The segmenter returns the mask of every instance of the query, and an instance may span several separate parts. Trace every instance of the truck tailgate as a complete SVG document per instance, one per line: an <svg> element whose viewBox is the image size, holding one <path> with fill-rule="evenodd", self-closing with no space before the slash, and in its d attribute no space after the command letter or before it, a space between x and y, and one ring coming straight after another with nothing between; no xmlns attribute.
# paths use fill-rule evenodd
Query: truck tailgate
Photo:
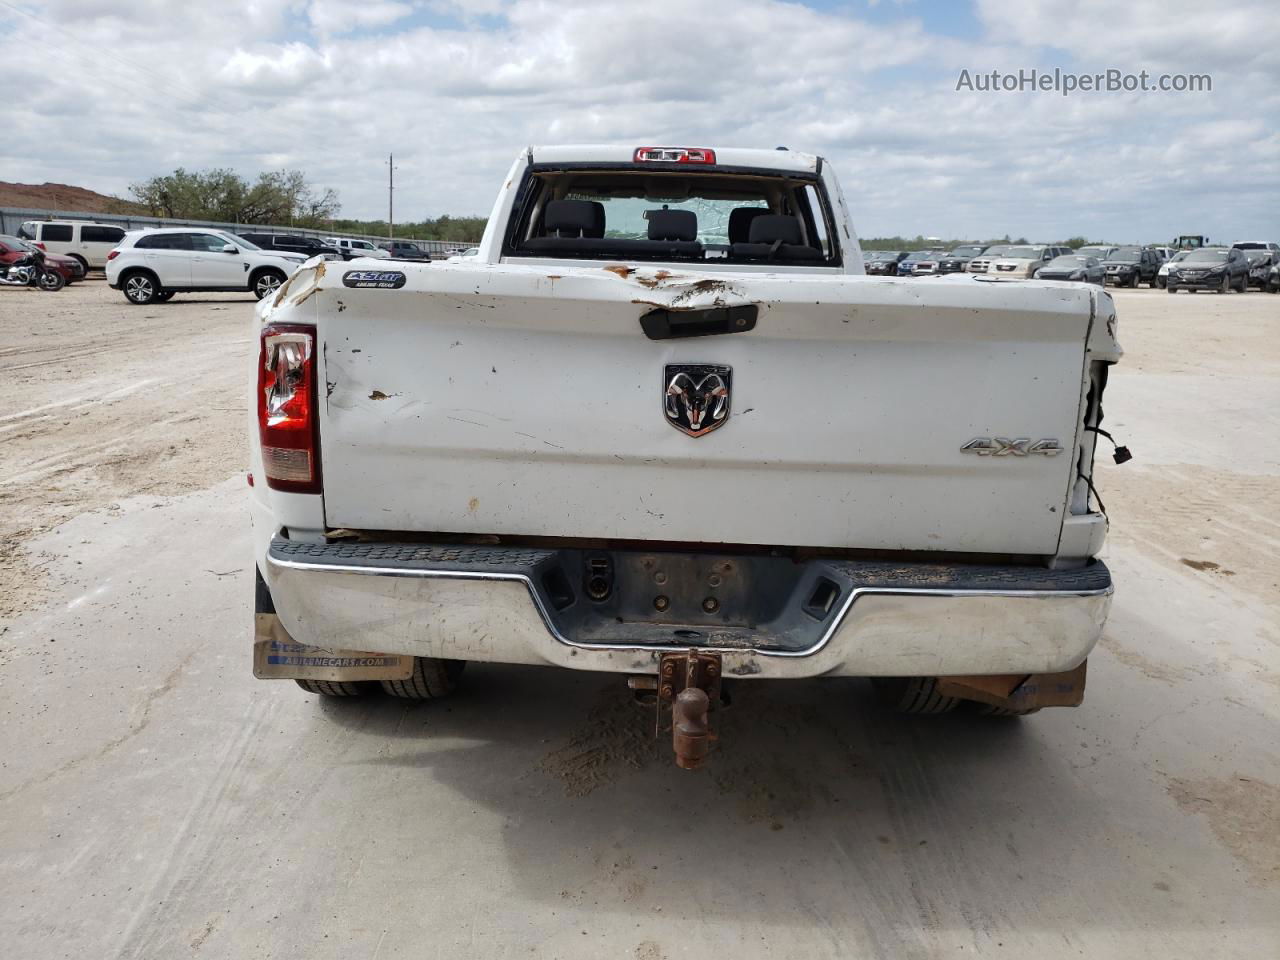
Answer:
<svg viewBox="0 0 1280 960"><path fill-rule="evenodd" d="M1085 351L1095 306L1089 287L945 278L907 281L845 276L673 273L647 268L396 264L408 275L401 289L345 289L334 267L289 292L295 319L315 320L322 347L320 444L327 525L377 530L1031 554L1055 553L1074 465ZM728 418L720 429L694 438L672 427L663 411L668 364L721 364L733 369ZM638 320L653 308L687 309L757 304L759 322L748 332L651 341ZM976 455L961 450L973 438L1054 439L1065 449L1058 455Z"/></svg>

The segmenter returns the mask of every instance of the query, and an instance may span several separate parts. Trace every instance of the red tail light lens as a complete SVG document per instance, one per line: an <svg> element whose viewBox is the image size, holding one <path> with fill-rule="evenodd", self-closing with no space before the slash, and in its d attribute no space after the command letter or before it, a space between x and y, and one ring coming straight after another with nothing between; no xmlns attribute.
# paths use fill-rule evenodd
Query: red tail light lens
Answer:
<svg viewBox="0 0 1280 960"><path fill-rule="evenodd" d="M634 156L634 162L668 163L673 164L704 164L713 165L717 162L714 151L706 148L671 147L641 147L636 149Z"/></svg>
<svg viewBox="0 0 1280 960"><path fill-rule="evenodd" d="M302 325L268 325L262 329L258 381L258 414L264 474L269 488L296 493L320 493L321 486L314 350L316 328Z"/></svg>
<svg viewBox="0 0 1280 960"><path fill-rule="evenodd" d="M113 249L108 252L106 260L110 261L114 259L119 255L120 251L117 249Z"/></svg>
<svg viewBox="0 0 1280 960"><path fill-rule="evenodd" d="M42 251L48 252L44 242L36 242L33 244Z"/></svg>

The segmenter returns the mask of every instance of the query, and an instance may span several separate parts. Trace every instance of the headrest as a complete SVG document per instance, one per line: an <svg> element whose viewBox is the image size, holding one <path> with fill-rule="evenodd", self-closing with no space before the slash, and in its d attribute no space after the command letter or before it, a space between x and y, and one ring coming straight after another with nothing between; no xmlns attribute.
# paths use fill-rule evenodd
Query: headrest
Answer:
<svg viewBox="0 0 1280 960"><path fill-rule="evenodd" d="M543 217L545 234L571 237L584 236L603 236L604 206L597 202L582 200L554 200L547 203Z"/></svg>
<svg viewBox="0 0 1280 960"><path fill-rule="evenodd" d="M728 243L743 243L748 242L749 238L750 225L756 217L770 213L767 207L742 207L731 210L727 224Z"/></svg>
<svg viewBox="0 0 1280 960"><path fill-rule="evenodd" d="M798 245L802 243L802 233L799 218L792 216L771 214L756 217L751 223L749 235L751 243L771 243L779 241L785 244Z"/></svg>
<svg viewBox="0 0 1280 960"><path fill-rule="evenodd" d="M648 225L648 236L649 240L672 241L695 241L697 234L697 217L693 211L660 209L647 211Z"/></svg>

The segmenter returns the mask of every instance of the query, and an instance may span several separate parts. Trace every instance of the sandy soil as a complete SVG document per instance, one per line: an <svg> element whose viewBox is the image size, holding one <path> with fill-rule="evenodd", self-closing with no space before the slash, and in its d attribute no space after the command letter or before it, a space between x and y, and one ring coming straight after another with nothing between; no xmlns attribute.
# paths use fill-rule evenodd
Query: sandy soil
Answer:
<svg viewBox="0 0 1280 960"><path fill-rule="evenodd" d="M251 337L251 295L180 296L165 306L135 307L100 279L91 279L53 294L18 288L0 288L0 619L26 608L42 595L39 568L26 563L18 547L27 539L85 511L105 507L133 494L174 494L205 488L244 468L247 459L244 432L248 372L241 361Z"/></svg>

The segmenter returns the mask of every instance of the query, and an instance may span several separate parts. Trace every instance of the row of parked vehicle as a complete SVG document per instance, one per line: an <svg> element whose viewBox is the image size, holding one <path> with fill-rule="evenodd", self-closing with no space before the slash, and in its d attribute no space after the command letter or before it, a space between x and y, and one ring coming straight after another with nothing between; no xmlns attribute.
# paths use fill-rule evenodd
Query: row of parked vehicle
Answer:
<svg viewBox="0 0 1280 960"><path fill-rule="evenodd" d="M50 221L24 221L14 240L28 242L48 254L71 259L82 267L79 277L67 277L68 283L81 278L88 269L104 269L109 253L124 240L127 230L115 225L85 221ZM425 261L432 257L425 249L414 241L398 240L376 244L368 239L337 237L317 238L303 235L236 231L233 236L264 250L301 254L306 258L319 255L331 259L351 260L358 257L387 258ZM462 246L448 251L449 255L462 255L465 251ZM190 230L197 228L168 228Z"/></svg>
<svg viewBox="0 0 1280 960"><path fill-rule="evenodd" d="M348 260L358 257L429 260L429 253L409 240L379 245L357 238L314 238L288 234L238 233L205 228L166 228L129 232L113 226L79 221L30 221L23 224L17 237L0 235L0 270L7 276L9 266L36 254L43 272L32 276L58 275L63 282L39 281L46 290L83 279L89 267L105 267L112 286L121 289L133 303L164 302L180 291L250 291L260 298L276 290L295 266L314 256ZM987 274L1010 279L1047 279L1135 287L1142 283L1176 292L1180 290L1246 291L1250 286L1280 294L1280 244L1242 240L1229 247L1207 247L1178 251L1162 246L1086 246L1073 250L1065 246L1016 244L964 245L948 250L863 252L868 274L913 277L959 273ZM475 254L476 248L449 250L450 259Z"/></svg>
<svg viewBox="0 0 1280 960"><path fill-rule="evenodd" d="M896 251L863 251L867 274L906 277L914 277L960 273L987 274L1009 279L1048 279L1136 287L1143 283L1175 292L1182 290L1246 291L1250 286L1280 293L1280 244L1261 241L1240 241L1229 247L1204 247L1183 251L1164 246L1122 246L1088 245L1076 249L1055 245L999 244L991 245L963 245L950 250Z"/></svg>

